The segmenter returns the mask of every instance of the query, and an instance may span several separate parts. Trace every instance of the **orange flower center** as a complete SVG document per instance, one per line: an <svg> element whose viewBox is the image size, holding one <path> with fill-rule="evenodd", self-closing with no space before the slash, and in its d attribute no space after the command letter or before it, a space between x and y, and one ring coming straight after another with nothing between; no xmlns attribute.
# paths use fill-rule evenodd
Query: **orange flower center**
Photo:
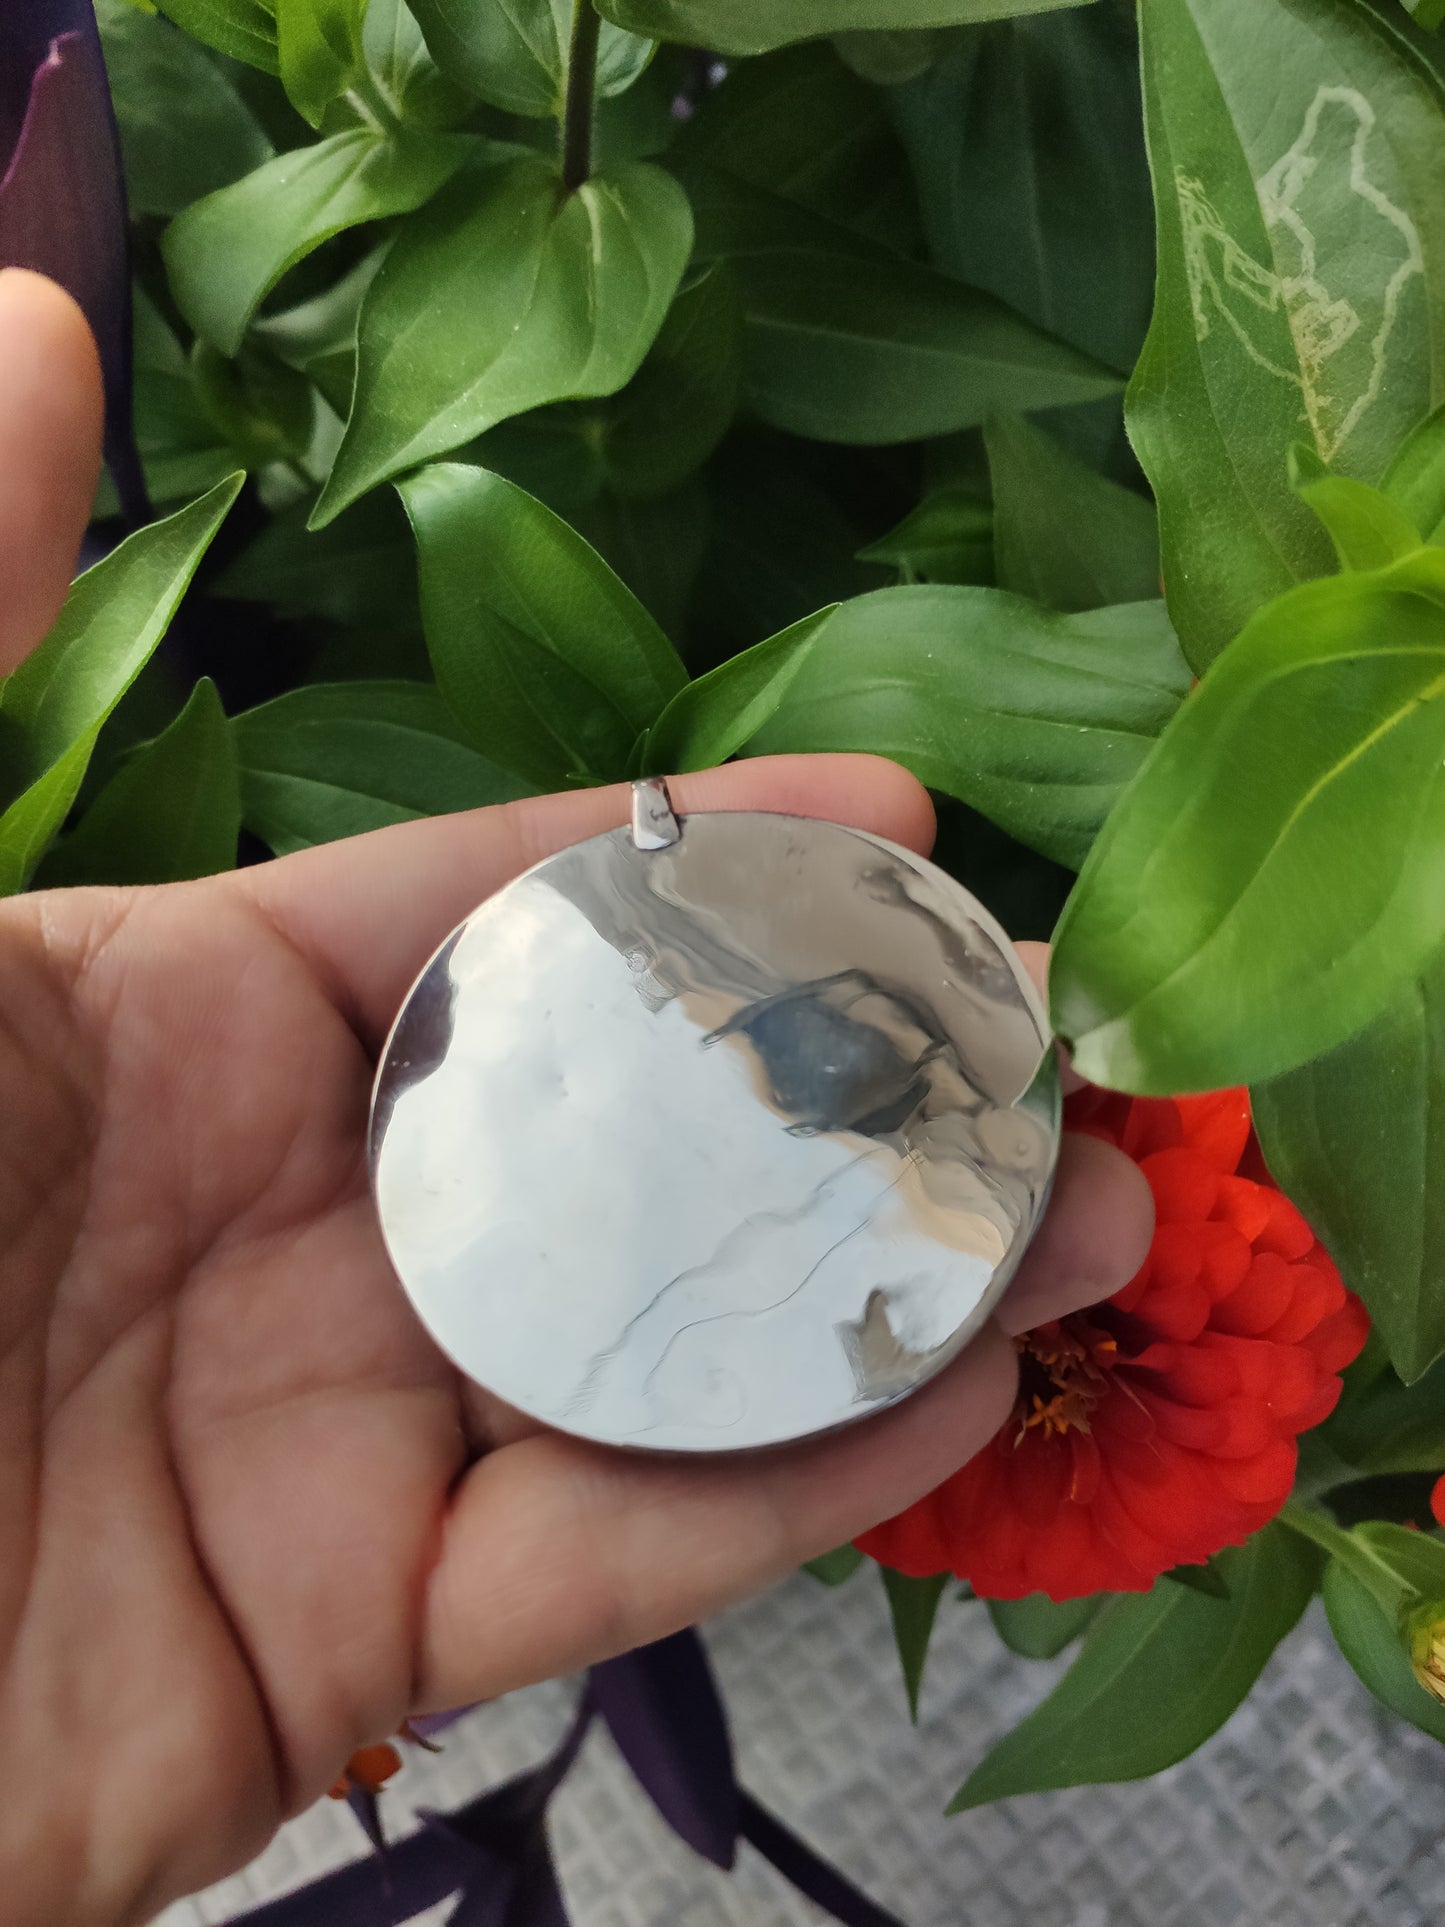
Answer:
<svg viewBox="0 0 1445 1927"><path fill-rule="evenodd" d="M1105 1391L1117 1350L1115 1340L1078 1315L1044 1325L1014 1338L1020 1357L1020 1393L1015 1410L1019 1424L1014 1444L1021 1443L1030 1430L1037 1430L1042 1437L1061 1436L1072 1430L1089 1433L1091 1414Z"/></svg>

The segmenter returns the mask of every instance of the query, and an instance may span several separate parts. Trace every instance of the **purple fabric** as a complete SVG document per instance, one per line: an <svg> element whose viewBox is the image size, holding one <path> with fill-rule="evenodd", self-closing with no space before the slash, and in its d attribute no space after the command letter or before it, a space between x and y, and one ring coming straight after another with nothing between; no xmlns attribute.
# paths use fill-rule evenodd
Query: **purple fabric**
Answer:
<svg viewBox="0 0 1445 1927"><path fill-rule="evenodd" d="M0 266L25 266L49 275L73 295L86 315L99 346L106 392L106 454L127 518L138 525L149 513L131 429L131 323L126 211L118 142L98 35L89 0L0 0Z"/></svg>
<svg viewBox="0 0 1445 1927"><path fill-rule="evenodd" d="M547 1806L581 1751L594 1719L601 1718L664 1819L701 1855L730 1867L739 1834L764 1855L787 1880L846 1927L901 1927L895 1916L878 1907L736 1784L724 1711L701 1642L691 1630L594 1668L566 1733L547 1760L451 1814L422 1813L420 1832L301 1890L237 1918L231 1927L398 1927L451 1895L459 1896L447 1927L569 1927L547 1835Z"/></svg>

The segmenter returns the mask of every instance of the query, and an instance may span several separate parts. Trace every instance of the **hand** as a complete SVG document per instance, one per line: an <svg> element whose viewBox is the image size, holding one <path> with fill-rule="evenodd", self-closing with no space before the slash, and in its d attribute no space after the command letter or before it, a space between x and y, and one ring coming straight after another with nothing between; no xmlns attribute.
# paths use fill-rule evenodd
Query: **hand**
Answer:
<svg viewBox="0 0 1445 1927"><path fill-rule="evenodd" d="M42 893L0 904L0 1752L14 1766L0 1804L0 1877L11 1927L131 1923L240 1863L333 1780L346 1756L416 1712L493 1696L665 1634L771 1582L910 1502L968 1458L1003 1421L1015 1393L1014 1351L1006 1334L1115 1290L1141 1261L1152 1223L1147 1191L1130 1164L1094 1140L1067 1140L1051 1211L1001 1316L937 1382L898 1409L838 1437L737 1464L660 1462L611 1454L547 1433L463 1383L425 1337L388 1269L367 1193L362 1136L377 1044L415 972L444 932L489 892L545 853L624 821L627 797L618 789L555 797L392 829L229 876L169 888ZM0 281L0 640L12 663L38 639L63 598L98 461L99 388L93 348L77 311L47 282L11 273ZM841 818L924 850L933 828L927 795L898 768L865 757L763 760L677 781L682 810L759 807Z"/></svg>

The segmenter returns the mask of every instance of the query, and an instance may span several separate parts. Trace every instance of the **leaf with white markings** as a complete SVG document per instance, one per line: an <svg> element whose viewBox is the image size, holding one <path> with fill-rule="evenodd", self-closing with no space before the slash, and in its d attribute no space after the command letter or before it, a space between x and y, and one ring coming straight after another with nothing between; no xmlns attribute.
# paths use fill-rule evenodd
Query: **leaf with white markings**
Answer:
<svg viewBox="0 0 1445 1927"><path fill-rule="evenodd" d="M1439 194L1438 157L1445 132L1445 87L1428 65L1365 0L1337 0L1305 10L1287 0L1149 0L1142 13L1147 128L1157 201L1159 278L1154 320L1128 396L1130 430L1159 502L1167 598L1187 656L1200 673L1262 603L1329 567L1328 541L1289 486L1286 451L1304 433L1337 474L1378 483L1403 435L1441 398L1445 372L1445 198Z"/></svg>

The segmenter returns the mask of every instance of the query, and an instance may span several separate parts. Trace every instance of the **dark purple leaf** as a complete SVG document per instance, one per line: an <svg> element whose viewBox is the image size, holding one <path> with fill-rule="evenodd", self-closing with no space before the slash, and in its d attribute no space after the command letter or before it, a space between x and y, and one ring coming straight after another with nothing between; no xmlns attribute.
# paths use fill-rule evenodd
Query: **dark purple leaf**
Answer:
<svg viewBox="0 0 1445 1927"><path fill-rule="evenodd" d="M139 524L149 515L131 431L130 305L125 204L117 136L97 31L89 0L4 0L0 15L0 266L23 266L49 275L73 295L87 316L100 349L106 396L106 455L128 518Z"/></svg>
<svg viewBox="0 0 1445 1927"><path fill-rule="evenodd" d="M8 4L0 8L0 174L8 168L29 103L32 76L48 55L53 41L68 33L86 34L93 30L92 0L26 0L26 4Z"/></svg>
<svg viewBox="0 0 1445 1927"><path fill-rule="evenodd" d="M540 1833L532 1852L521 1869L501 1927L570 1927L569 1921L546 1834ZM454 1914L448 1927L459 1927L458 1915Z"/></svg>
<svg viewBox="0 0 1445 1927"><path fill-rule="evenodd" d="M489 1877L481 1872L470 1880L448 1920L447 1927L570 1927L545 1830L536 1830L526 1857L519 1867L497 1867Z"/></svg>
<svg viewBox="0 0 1445 1927"><path fill-rule="evenodd" d="M546 1830L548 1803L577 1757L595 1715L601 1713L640 1781L674 1829L709 1858L730 1865L736 1834L747 1840L796 1888L846 1927L901 1927L901 1923L820 1858L734 1782L726 1723L701 1643L689 1632L593 1669L588 1689L554 1752L542 1763L451 1814L423 1813L420 1831L385 1849L385 1862L373 1855L286 1897L236 1918L231 1927L398 1927L450 1896L457 1896L448 1927L569 1927ZM736 1829L724 1830L718 1815L735 1816Z"/></svg>
<svg viewBox="0 0 1445 1927"><path fill-rule="evenodd" d="M741 1793L740 1833L800 1892L846 1927L904 1927L899 1918L883 1909L826 1862L745 1791Z"/></svg>
<svg viewBox="0 0 1445 1927"><path fill-rule="evenodd" d="M564 1735L553 1752L543 1763L485 1794L452 1816L426 1816L460 1834L465 1840L520 1865L530 1851L531 1836L543 1826L548 1803L576 1759L595 1715L589 1696L584 1694Z"/></svg>
<svg viewBox="0 0 1445 1927"><path fill-rule="evenodd" d="M433 1714L412 1717L407 1723L411 1733L420 1740L432 1740L474 1708L467 1706Z"/></svg>
<svg viewBox="0 0 1445 1927"><path fill-rule="evenodd" d="M690 1629L592 1668L588 1692L629 1766L666 1821L693 1849L724 1869L733 1866L738 1828L738 1793L725 1714L700 1638Z"/></svg>
<svg viewBox="0 0 1445 1927"><path fill-rule="evenodd" d="M380 1862L373 1855L352 1863L299 1890L234 1918L231 1927L395 1927L443 1900L486 1872L483 1857L470 1845L426 1828L389 1849L390 1886L383 1880Z"/></svg>
<svg viewBox="0 0 1445 1927"><path fill-rule="evenodd" d="M478 1847L457 1828L471 1811L470 1807L455 1815L428 1814L423 1817L427 1834L469 1855L469 1871L455 1908L448 1918L447 1927L509 1927L511 1903L521 1883L521 1870L516 1862ZM409 1919L410 1915L397 1914L397 1921Z"/></svg>
<svg viewBox="0 0 1445 1927"><path fill-rule="evenodd" d="M385 1835L381 1824L378 1798L375 1793L366 1788L352 1784L347 1787L346 1803L357 1819L370 1844L378 1854L384 1855L387 1849Z"/></svg>

